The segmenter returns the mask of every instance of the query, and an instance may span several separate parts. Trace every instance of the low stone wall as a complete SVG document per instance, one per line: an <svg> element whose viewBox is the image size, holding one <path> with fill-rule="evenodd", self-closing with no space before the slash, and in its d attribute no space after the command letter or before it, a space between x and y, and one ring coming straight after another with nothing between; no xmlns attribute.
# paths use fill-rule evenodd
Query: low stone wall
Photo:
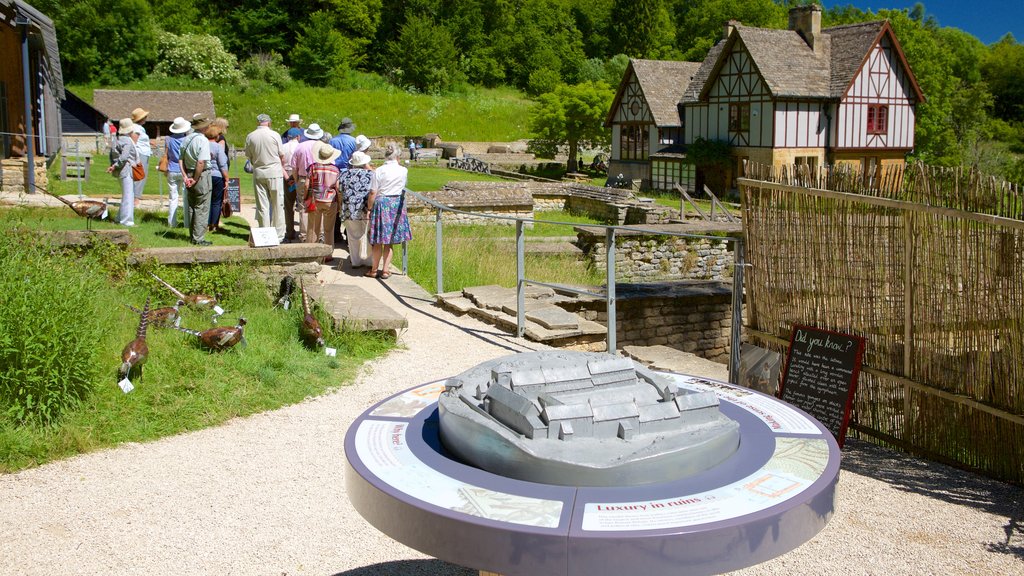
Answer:
<svg viewBox="0 0 1024 576"><path fill-rule="evenodd" d="M0 192L20 194L26 192L27 162L24 158L10 158L0 161ZM35 182L36 186L46 189L48 185L48 177L45 158L37 157L35 161Z"/></svg>
<svg viewBox="0 0 1024 576"><path fill-rule="evenodd" d="M732 277L733 252L727 239L717 240L653 235L628 231L621 231L616 234L615 261L616 277L624 281L653 281L683 279L721 280ZM577 244L583 251L590 264L603 273L606 269L605 238L603 230L581 227L577 227ZM671 232L687 232L675 226L657 226Z"/></svg>
<svg viewBox="0 0 1024 576"><path fill-rule="evenodd" d="M732 296L730 283L710 281L680 281L638 285L620 284L616 286L616 347L663 345L721 363L728 362L731 328ZM606 303L602 300L590 298L561 302L558 305L587 319L607 325Z"/></svg>
<svg viewBox="0 0 1024 576"><path fill-rule="evenodd" d="M452 182L439 191L424 193L422 195L441 204L464 211L510 218L532 218L534 208L533 199L524 183ZM436 208L411 195L407 195L407 209L410 219L414 221L433 221L436 217ZM504 225L514 225L514 220L502 220L446 211L442 217L445 222Z"/></svg>

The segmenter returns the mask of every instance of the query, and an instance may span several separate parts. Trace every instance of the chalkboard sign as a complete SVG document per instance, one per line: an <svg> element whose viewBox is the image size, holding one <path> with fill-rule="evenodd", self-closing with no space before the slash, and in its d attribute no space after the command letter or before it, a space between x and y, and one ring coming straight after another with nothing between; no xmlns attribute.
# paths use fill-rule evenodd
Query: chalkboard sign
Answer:
<svg viewBox="0 0 1024 576"><path fill-rule="evenodd" d="M794 325L781 386L780 397L812 415L834 434L842 448L844 441L864 350L864 338L808 326Z"/></svg>
<svg viewBox="0 0 1024 576"><path fill-rule="evenodd" d="M227 192L228 198L233 210L237 213L241 211L240 188L240 178L234 177L228 179L227 186Z"/></svg>

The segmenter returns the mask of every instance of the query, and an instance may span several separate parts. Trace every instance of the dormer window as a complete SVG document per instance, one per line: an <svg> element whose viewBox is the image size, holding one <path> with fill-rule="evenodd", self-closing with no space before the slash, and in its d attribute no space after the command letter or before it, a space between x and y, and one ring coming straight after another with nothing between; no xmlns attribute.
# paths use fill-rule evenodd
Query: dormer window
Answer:
<svg viewBox="0 0 1024 576"><path fill-rule="evenodd" d="M731 103L729 109L729 131L733 133L745 133L750 131L750 103Z"/></svg>
<svg viewBox="0 0 1024 576"><path fill-rule="evenodd" d="M886 134L888 126L888 105L870 104L867 110L867 134Z"/></svg>

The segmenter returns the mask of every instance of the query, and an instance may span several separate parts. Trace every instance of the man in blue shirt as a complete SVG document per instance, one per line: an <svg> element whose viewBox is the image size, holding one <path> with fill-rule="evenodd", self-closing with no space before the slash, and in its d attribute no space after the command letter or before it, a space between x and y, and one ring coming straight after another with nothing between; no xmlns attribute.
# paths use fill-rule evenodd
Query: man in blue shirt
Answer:
<svg viewBox="0 0 1024 576"><path fill-rule="evenodd" d="M344 117L338 127L338 135L329 140L330 145L341 152L335 163L339 170L344 171L348 169L351 156L357 147L356 139L352 136L355 126L353 122L350 118Z"/></svg>

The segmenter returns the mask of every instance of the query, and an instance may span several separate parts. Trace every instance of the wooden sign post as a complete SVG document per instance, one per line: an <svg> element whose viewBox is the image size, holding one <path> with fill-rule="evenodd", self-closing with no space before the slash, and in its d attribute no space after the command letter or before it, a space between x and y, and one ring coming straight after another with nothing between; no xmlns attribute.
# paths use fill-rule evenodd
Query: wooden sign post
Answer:
<svg viewBox="0 0 1024 576"><path fill-rule="evenodd" d="M865 342L863 338L803 325L794 325L780 389L780 399L791 403L807 412L818 420L836 436L839 446L843 446L863 356Z"/></svg>

